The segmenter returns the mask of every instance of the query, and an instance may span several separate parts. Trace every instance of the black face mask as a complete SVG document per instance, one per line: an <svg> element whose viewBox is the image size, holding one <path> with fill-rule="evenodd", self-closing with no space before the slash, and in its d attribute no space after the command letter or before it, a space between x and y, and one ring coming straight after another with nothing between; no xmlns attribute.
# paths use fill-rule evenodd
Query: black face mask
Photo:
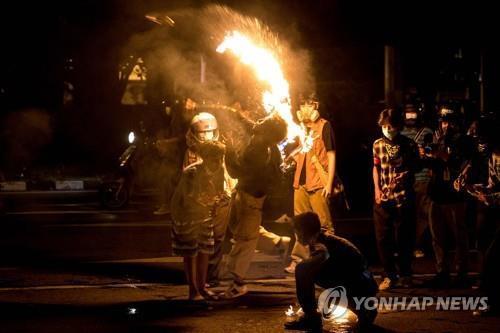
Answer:
<svg viewBox="0 0 500 333"><path fill-rule="evenodd" d="M406 120L405 122L405 126L408 127L416 127L417 125L417 121L415 120Z"/></svg>

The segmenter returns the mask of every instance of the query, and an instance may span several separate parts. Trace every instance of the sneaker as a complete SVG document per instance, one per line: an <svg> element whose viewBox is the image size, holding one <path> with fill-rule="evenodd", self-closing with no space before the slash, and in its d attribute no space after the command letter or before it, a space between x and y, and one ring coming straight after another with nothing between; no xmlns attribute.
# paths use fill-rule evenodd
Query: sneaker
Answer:
<svg viewBox="0 0 500 333"><path fill-rule="evenodd" d="M249 292L245 284L241 285L238 284L233 282L224 293L223 292L222 298L227 299L234 299L242 296Z"/></svg>
<svg viewBox="0 0 500 333"><path fill-rule="evenodd" d="M382 291L392 289L396 286L397 281L398 280L394 278L392 279L388 277L385 277L383 281L380 283L378 287L379 291Z"/></svg>
<svg viewBox="0 0 500 333"><path fill-rule="evenodd" d="M292 321L286 322L283 327L287 330L299 330L313 332L322 332L322 321L320 313L313 313L315 314L305 315L305 314Z"/></svg>
<svg viewBox="0 0 500 333"><path fill-rule="evenodd" d="M220 281L218 280L212 280L208 281L205 285L206 288L215 288L220 286Z"/></svg>
<svg viewBox="0 0 500 333"><path fill-rule="evenodd" d="M280 256L283 260L287 259L289 255L290 245L291 239L290 237L282 236L284 237L280 237L280 240L276 246L277 249Z"/></svg>
<svg viewBox="0 0 500 333"><path fill-rule="evenodd" d="M170 210L169 205L165 204L162 204L159 208L158 210L154 211L153 215L165 215L170 213Z"/></svg>
<svg viewBox="0 0 500 333"><path fill-rule="evenodd" d="M473 316L488 317L495 317L499 316L500 312L499 310L488 306L488 307L484 309L480 309L473 311Z"/></svg>
<svg viewBox="0 0 500 333"><path fill-rule="evenodd" d="M450 287L451 280L450 277L449 273L441 272L435 275L431 280L423 284L424 287L435 289L445 289Z"/></svg>
<svg viewBox="0 0 500 333"><path fill-rule="evenodd" d="M295 261L293 261L288 265L290 266L288 266L284 269L286 273L293 274L295 274L295 271L297 264Z"/></svg>
<svg viewBox="0 0 500 333"><path fill-rule="evenodd" d="M425 257L425 253L422 250L418 249L414 251L414 257L417 258L421 258Z"/></svg>
<svg viewBox="0 0 500 333"><path fill-rule="evenodd" d="M219 300L219 296L216 293L205 288L204 290L200 290L200 293L205 300L210 301L210 300L213 301Z"/></svg>
<svg viewBox="0 0 500 333"><path fill-rule="evenodd" d="M286 214L284 214L282 215L273 222L277 223L290 223L292 219Z"/></svg>

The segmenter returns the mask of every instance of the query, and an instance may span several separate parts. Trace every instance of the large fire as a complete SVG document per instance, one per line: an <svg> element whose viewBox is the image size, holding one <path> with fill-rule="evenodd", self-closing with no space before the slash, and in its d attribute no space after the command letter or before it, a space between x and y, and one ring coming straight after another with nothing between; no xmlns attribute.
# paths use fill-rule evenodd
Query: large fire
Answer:
<svg viewBox="0 0 500 333"><path fill-rule="evenodd" d="M291 108L289 88L289 84L285 78L279 62L270 50L257 45L248 38L237 31L233 31L226 36L224 40L217 48L217 52L222 53L229 50L243 63L251 67L259 80L267 83L268 87L263 93L262 102L265 109L268 113L277 112L281 118L285 120L288 128L287 135L288 140L292 141L298 136L301 142L305 142L305 132L293 119Z"/></svg>

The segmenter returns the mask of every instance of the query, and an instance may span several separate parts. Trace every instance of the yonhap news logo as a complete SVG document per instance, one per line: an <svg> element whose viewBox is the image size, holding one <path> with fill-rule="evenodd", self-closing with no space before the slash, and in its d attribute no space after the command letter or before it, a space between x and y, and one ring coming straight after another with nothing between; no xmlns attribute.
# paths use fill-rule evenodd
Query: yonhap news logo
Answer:
<svg viewBox="0 0 500 333"><path fill-rule="evenodd" d="M327 289L322 292L318 300L318 306L321 313L324 318L328 318L333 317L335 318L343 316L347 311L348 303L348 299L346 289L342 285L337 287Z"/></svg>
<svg viewBox="0 0 500 333"><path fill-rule="evenodd" d="M436 297L421 296L407 297L394 296L368 297L353 297L350 299L344 286L337 286L337 287L324 290L321 294L318 300L318 309L324 318L338 318L343 316L347 312L350 301L351 310L356 311L422 311L430 310L441 311L480 311L488 309L488 297L468 296L458 296Z"/></svg>

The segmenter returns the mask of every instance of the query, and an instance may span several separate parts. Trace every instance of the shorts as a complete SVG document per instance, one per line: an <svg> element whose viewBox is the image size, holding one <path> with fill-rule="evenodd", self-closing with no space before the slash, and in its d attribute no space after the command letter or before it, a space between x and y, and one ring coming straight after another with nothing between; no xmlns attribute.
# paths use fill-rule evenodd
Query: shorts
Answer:
<svg viewBox="0 0 500 333"><path fill-rule="evenodd" d="M177 256L196 256L198 252L206 254L214 254L214 231L213 218L203 220L177 221L173 220L172 235L172 240L173 254Z"/></svg>

